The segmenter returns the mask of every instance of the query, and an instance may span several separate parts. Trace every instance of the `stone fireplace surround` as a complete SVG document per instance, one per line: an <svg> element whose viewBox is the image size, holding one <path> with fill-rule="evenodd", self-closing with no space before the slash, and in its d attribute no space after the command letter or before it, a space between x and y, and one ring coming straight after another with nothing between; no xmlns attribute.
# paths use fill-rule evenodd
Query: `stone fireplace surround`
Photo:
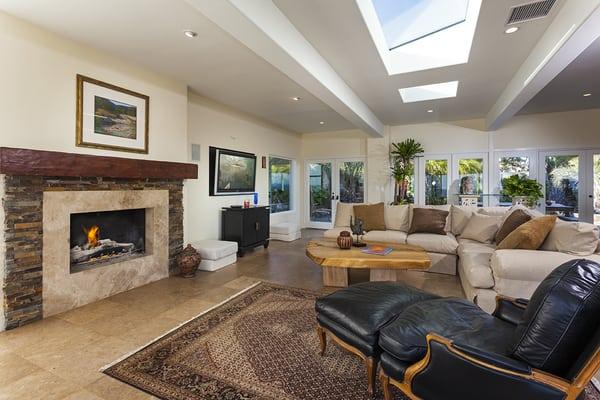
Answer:
<svg viewBox="0 0 600 400"><path fill-rule="evenodd" d="M0 330L14 328L42 318L176 273L176 256L183 248L183 180L197 178L197 165L189 164L82 155L21 149L0 148L0 195L3 205L0 216L0 282L2 286L2 305L0 309ZM152 250L147 256L130 260L133 264L124 267L118 263L70 275L62 291L57 289L50 276L59 277L58 267L65 262L48 241L54 234L64 232L64 218L70 211L79 212L70 202L81 196L90 197L108 200L85 209L93 211L139 207L129 205L136 202L147 209L147 225L153 234L149 238ZM100 277L98 281L80 274L95 271ZM67 273L68 269L68 235L60 239L66 247ZM59 214L62 222L49 219L50 210ZM90 295L83 295L72 292L77 289L92 289ZM65 290L73 293L65 297ZM112 269L115 274L106 272Z"/></svg>

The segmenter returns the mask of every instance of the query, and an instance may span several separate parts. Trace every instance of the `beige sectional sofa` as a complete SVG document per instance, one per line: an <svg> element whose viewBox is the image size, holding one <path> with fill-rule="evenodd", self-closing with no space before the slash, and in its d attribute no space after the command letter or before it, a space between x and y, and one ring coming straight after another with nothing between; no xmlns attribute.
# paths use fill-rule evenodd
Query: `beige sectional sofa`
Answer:
<svg viewBox="0 0 600 400"><path fill-rule="evenodd" d="M592 224L558 221L555 227L539 250L496 250L496 244L461 238L461 234L474 213L489 215L503 218L514 209L502 207L485 207L481 208L454 206L431 206L449 211L446 227L446 235L429 234L425 233L408 234L412 213L412 205L385 206L386 231L369 231L363 237L365 241L414 244L423 247L432 259L432 265L428 271L446 274L458 274L467 297L488 312L492 312L495 307L495 297L499 294L515 297L529 298L540 282L555 268L567 261L578 258L586 258L600 262L600 246L598 240L598 228ZM349 225L350 218L353 214L353 205L339 202L336 216L335 227L325 232L324 237L336 238L342 230L350 230ZM527 210L535 216L540 216L539 212Z"/></svg>

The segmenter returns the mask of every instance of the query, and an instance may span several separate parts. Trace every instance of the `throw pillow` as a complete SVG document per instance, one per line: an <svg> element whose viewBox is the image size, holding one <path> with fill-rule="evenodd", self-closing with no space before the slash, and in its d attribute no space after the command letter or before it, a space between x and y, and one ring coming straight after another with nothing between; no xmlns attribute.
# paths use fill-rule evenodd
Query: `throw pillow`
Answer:
<svg viewBox="0 0 600 400"><path fill-rule="evenodd" d="M484 243L492 243L498 230L501 219L499 216L491 216L475 213L470 219L460 237L464 239L469 239Z"/></svg>
<svg viewBox="0 0 600 400"><path fill-rule="evenodd" d="M350 227L350 218L354 216L354 206L357 204L349 203L338 202L336 208L335 227Z"/></svg>
<svg viewBox="0 0 600 400"><path fill-rule="evenodd" d="M457 236L462 234L470 219L474 214L478 212L478 207L460 206L452 205L451 208L452 233Z"/></svg>
<svg viewBox="0 0 600 400"><path fill-rule="evenodd" d="M483 207L485 208L481 208L477 211L481 214L491 216L496 216L505 217L510 211L511 210L506 207Z"/></svg>
<svg viewBox="0 0 600 400"><path fill-rule="evenodd" d="M569 222L557 220L556 224L541 247L541 250L552 251L556 251L575 255L584 256L591 255L596 251L598 243L599 231L598 227L592 224L580 222Z"/></svg>
<svg viewBox="0 0 600 400"><path fill-rule="evenodd" d="M365 231L379 230L382 231L386 230L385 219L384 202L370 205L354 205L354 212L355 218L363 220L363 227Z"/></svg>
<svg viewBox="0 0 600 400"><path fill-rule="evenodd" d="M413 214L409 234L418 233L430 233L442 235L446 235L445 226L446 228L446 221L449 213L448 211L430 208L413 208Z"/></svg>
<svg viewBox="0 0 600 400"><path fill-rule="evenodd" d="M521 225L507 236L497 247L498 250L505 249L513 249L538 250L554 226L557 218L556 216L545 216L543 217L535 218Z"/></svg>
<svg viewBox="0 0 600 400"><path fill-rule="evenodd" d="M501 220L501 227L497 232L495 238L495 243L500 243L512 232L520 226L525 223L532 219L531 215L530 215L523 210L517 209L509 214L507 218L502 222Z"/></svg>
<svg viewBox="0 0 600 400"><path fill-rule="evenodd" d="M409 221L409 225L412 225L413 215L413 211L416 209L430 209L446 211L448 212L444 229L446 233L451 232L452 230L452 223L451 218L452 216L450 212L451 210L451 205L431 205L417 206L411 205L410 210Z"/></svg>
<svg viewBox="0 0 600 400"><path fill-rule="evenodd" d="M393 230L405 232L408 232L410 223L409 222L410 209L410 205L394 205L390 206L386 206L384 213L386 229L389 230Z"/></svg>

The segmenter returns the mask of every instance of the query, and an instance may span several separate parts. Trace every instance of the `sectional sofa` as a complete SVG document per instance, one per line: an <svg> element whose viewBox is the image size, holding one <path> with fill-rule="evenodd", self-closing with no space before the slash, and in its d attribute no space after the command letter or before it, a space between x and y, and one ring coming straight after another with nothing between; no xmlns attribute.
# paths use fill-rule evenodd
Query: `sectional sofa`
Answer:
<svg viewBox="0 0 600 400"><path fill-rule="evenodd" d="M599 230L595 225L585 223L558 221L539 250L496 250L496 243L483 243L477 240L461 238L461 234L475 213L498 217L500 221L520 206L510 207L494 207L430 206L426 208L439 208L449 212L446 222L445 235L425 233L408 234L414 206L406 205L385 206L385 219L386 231L369 231L363 237L365 241L396 243L405 243L423 247L431 257L433 263L427 272L459 275L466 296L490 314L494 308L497 294L520 298L530 298L537 286L553 269L567 261L584 257L600 263ZM334 229L325 231L324 236L328 238L336 238L342 230L350 230L349 226L350 218L353 214L353 204L338 203ZM539 212L522 208L535 217L542 216Z"/></svg>

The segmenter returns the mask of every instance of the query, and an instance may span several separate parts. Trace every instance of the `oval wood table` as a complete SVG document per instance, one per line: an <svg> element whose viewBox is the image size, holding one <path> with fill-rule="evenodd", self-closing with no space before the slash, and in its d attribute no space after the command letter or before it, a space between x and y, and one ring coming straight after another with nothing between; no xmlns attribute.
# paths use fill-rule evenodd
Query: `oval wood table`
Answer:
<svg viewBox="0 0 600 400"><path fill-rule="evenodd" d="M397 281L397 270L417 269L423 270L431 267L431 259L423 248L414 245L366 242L370 245L379 245L390 247L394 250L385 256L368 254L362 252L365 247L360 248L354 247L345 250L339 249L335 240L315 240L309 242L306 248L306 253L308 257L323 268L323 285L328 286L344 287L348 286L348 269L370 269L370 281Z"/></svg>

